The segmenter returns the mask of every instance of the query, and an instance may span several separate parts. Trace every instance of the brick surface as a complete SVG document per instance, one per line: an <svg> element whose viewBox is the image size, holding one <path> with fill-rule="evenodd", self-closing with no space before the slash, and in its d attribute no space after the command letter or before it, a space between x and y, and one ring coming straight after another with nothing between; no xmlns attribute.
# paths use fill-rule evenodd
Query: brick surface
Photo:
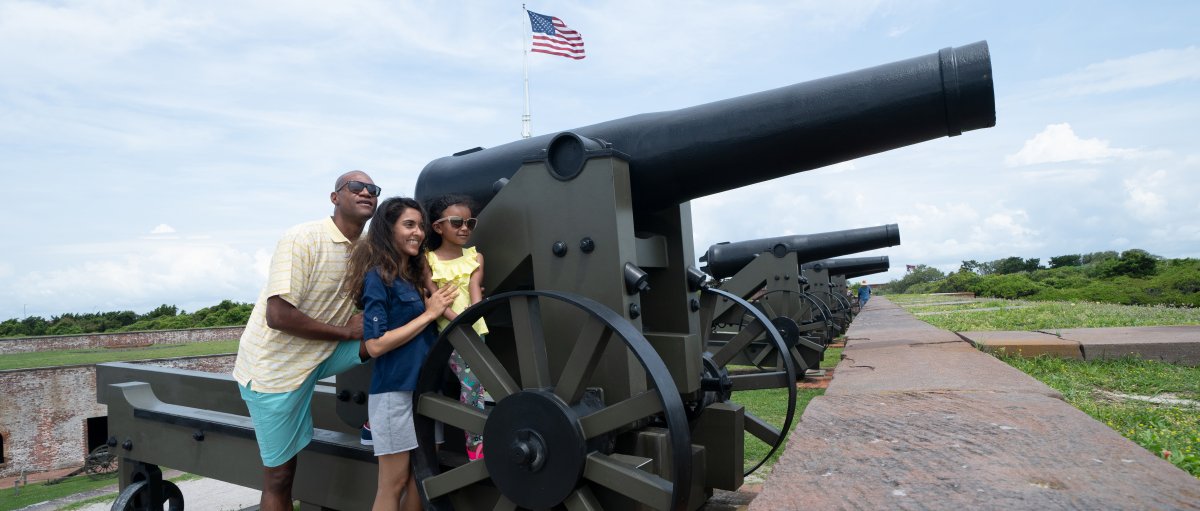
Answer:
<svg viewBox="0 0 1200 511"><path fill-rule="evenodd" d="M940 393L916 392L818 397L811 402L764 487L751 504L749 510L828 509L1200 509L1200 482L1062 401L1036 394L969 392Z"/></svg>
<svg viewBox="0 0 1200 511"><path fill-rule="evenodd" d="M96 402L95 367L90 365L35 369L0 371L0 437L3 441L4 460L0 464L0 478L16 476L23 470L30 473L42 472L81 465L87 452L86 418L107 417L107 407ZM231 372L235 355L210 356L134 362L210 372Z"/></svg>
<svg viewBox="0 0 1200 511"><path fill-rule="evenodd" d="M192 329L88 334L57 336L45 336L21 338L0 338L0 354L48 351L75 349L116 348L143 346L159 344L174 344L239 339L244 327L231 327L201 328Z"/></svg>
<svg viewBox="0 0 1200 511"><path fill-rule="evenodd" d="M836 371L837 376L829 385L827 395L887 392L960 391L1026 392L1058 397L1058 392L987 354L981 352L954 333L939 329L921 321L884 299L872 299L863 313L856 317L847 334L848 342Z"/></svg>
<svg viewBox="0 0 1200 511"><path fill-rule="evenodd" d="M973 347L954 334L923 323L881 297L873 298L848 330L848 346L827 393L810 402L759 495L750 503L749 510L821 509L1200 509L1200 481L1065 403L1055 391Z"/></svg>

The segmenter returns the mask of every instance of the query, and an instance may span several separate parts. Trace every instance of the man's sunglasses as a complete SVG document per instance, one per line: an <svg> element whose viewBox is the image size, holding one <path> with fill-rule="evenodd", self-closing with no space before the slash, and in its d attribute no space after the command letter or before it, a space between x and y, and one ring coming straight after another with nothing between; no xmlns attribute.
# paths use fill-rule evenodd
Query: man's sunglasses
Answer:
<svg viewBox="0 0 1200 511"><path fill-rule="evenodd" d="M348 181L334 191L338 191L342 188L346 188L353 194L357 194L361 192L365 189L372 197L378 197L381 192L381 188L377 185L356 181Z"/></svg>
<svg viewBox="0 0 1200 511"><path fill-rule="evenodd" d="M465 219L459 216L448 216L435 221L434 224L444 222L448 222L451 227L455 229L460 229L465 224L467 228L472 230L477 226L478 218L467 218Z"/></svg>

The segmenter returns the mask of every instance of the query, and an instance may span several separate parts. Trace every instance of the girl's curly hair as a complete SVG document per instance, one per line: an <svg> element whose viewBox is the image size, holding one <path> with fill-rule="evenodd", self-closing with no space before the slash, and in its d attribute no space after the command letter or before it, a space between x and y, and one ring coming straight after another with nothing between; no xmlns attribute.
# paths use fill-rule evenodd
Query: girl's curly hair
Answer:
<svg viewBox="0 0 1200 511"><path fill-rule="evenodd" d="M397 246L394 234L394 224L407 209L416 209L421 215L422 228L426 233L430 232L424 210L420 204L413 199L405 197L394 197L386 200L378 206L372 218L368 231L354 245L343 281L343 291L354 297L354 302L361 310L362 306L362 287L367 272L376 267L385 284L390 286L398 276L420 290L425 270L425 250L424 245L416 256L409 257L402 255ZM408 263L401 267L401 262L406 258Z"/></svg>

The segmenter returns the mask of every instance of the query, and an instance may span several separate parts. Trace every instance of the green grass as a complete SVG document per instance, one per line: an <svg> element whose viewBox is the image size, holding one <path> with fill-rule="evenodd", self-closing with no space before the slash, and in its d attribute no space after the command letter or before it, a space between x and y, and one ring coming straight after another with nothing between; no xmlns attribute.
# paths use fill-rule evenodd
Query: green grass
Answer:
<svg viewBox="0 0 1200 511"><path fill-rule="evenodd" d="M66 511L78 509L96 503L113 503L118 495L116 488L118 481L114 472L111 477L95 480L86 475L75 476L55 485L47 485L43 482L33 483L21 487L18 495L14 495L14 488L0 489L0 511L11 511L35 504L82 493L112 487L113 491L71 503L59 508L59 511ZM185 473L168 479L177 484L187 480L201 479L200 476Z"/></svg>
<svg viewBox="0 0 1200 511"><path fill-rule="evenodd" d="M114 476L94 481L87 475L76 476L54 485L47 485L43 482L33 483L20 487L18 495L12 487L0 489L0 511L8 511L18 509L34 504L84 492L95 490L115 485L117 481ZM115 492L112 497L115 499Z"/></svg>
<svg viewBox="0 0 1200 511"><path fill-rule="evenodd" d="M1033 358L999 354L1000 359L1061 392L1069 403L1131 440L1200 479L1200 406L1167 405L1122 398L1113 394L1153 397L1164 397L1200 401L1200 367L1186 367L1132 358L1091 361L1068 360L1045 355Z"/></svg>
<svg viewBox="0 0 1200 511"><path fill-rule="evenodd" d="M1048 331L1070 328L1123 327L1178 325L1200 325L1200 309L1157 306L1138 306L1081 302L1058 302L986 299L969 304L944 305L938 306L921 304L933 302L930 295L890 295L888 299L914 313L920 319L940 328L952 331L1001 331L1008 330L1031 331L1035 330ZM1018 307L1004 310L973 310L994 307ZM920 313L951 311L953 313L924 315Z"/></svg>
<svg viewBox="0 0 1200 511"><path fill-rule="evenodd" d="M80 509L96 503L113 503L116 499L119 493L114 491L109 493L74 502L63 507L58 511L70 511ZM167 479L177 484L185 481L202 479L202 477L192 474L184 473L178 476ZM185 508L187 503L185 501Z"/></svg>
<svg viewBox="0 0 1200 511"><path fill-rule="evenodd" d="M786 412L787 389L781 388L741 392L735 395L734 399L752 413L777 426L782 425ZM770 446L747 433L744 437L744 467L749 468L758 463L770 450ZM825 389L797 389L797 401L792 424L794 428L808 403L815 397L823 394ZM831 348L826 350L824 359L820 362L820 369L833 369L840 360L843 348ZM773 453L764 465L753 475L764 478L783 451L783 446Z"/></svg>
<svg viewBox="0 0 1200 511"><path fill-rule="evenodd" d="M173 345L155 345L143 347L116 349L85 349L39 352L19 353L0 355L0 370L22 369L71 365L94 364L108 362L228 354L236 353L238 340L224 340L226 341L202 342Z"/></svg>

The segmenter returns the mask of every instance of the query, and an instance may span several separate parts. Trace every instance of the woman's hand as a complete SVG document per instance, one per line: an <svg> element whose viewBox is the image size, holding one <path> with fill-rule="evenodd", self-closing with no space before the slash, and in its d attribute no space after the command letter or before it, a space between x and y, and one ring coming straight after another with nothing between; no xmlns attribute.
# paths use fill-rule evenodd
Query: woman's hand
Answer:
<svg viewBox="0 0 1200 511"><path fill-rule="evenodd" d="M442 316L445 311L453 302L458 294L458 289L453 283L450 283L438 289L425 299L425 303L426 311L431 314L436 318Z"/></svg>

